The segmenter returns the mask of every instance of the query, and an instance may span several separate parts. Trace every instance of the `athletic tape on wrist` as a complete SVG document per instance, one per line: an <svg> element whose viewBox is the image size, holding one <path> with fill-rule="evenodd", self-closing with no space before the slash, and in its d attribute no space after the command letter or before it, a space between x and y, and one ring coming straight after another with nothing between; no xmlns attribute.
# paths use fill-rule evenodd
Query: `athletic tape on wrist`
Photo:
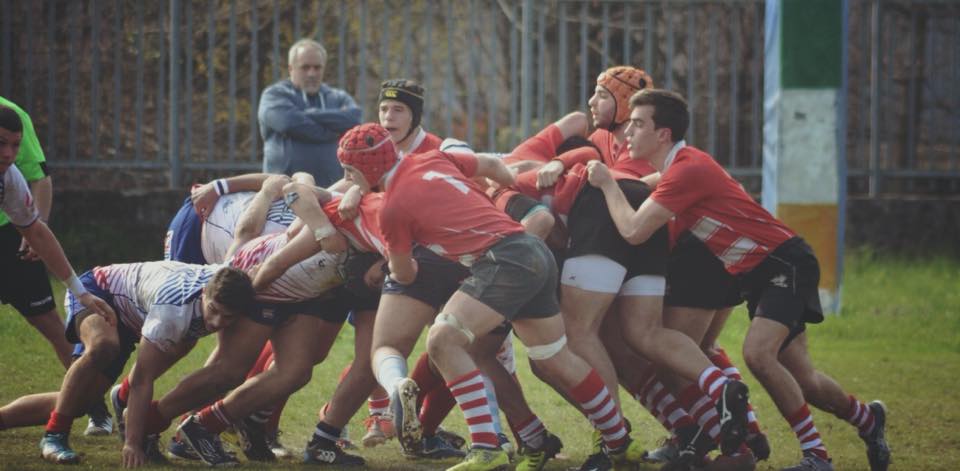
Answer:
<svg viewBox="0 0 960 471"><path fill-rule="evenodd" d="M218 179L213 182L216 193L221 196L229 193L229 187L227 181L224 179Z"/></svg>
<svg viewBox="0 0 960 471"><path fill-rule="evenodd" d="M78 298L88 292L75 273L72 270L70 276L64 282L68 289L74 296Z"/></svg>

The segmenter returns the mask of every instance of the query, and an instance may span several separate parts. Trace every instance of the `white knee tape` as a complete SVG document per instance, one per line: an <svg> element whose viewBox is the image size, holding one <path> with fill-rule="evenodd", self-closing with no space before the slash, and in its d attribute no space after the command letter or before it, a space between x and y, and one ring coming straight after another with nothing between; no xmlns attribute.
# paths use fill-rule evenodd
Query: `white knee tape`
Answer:
<svg viewBox="0 0 960 471"><path fill-rule="evenodd" d="M565 335L556 341L546 345L533 346L527 347L528 358L535 360L545 360L551 358L561 351L568 341Z"/></svg>
<svg viewBox="0 0 960 471"><path fill-rule="evenodd" d="M464 334L467 338L469 343L473 343L475 336L470 330L466 329L460 321L453 315L446 313L440 313L435 319L435 324L445 324L458 330Z"/></svg>

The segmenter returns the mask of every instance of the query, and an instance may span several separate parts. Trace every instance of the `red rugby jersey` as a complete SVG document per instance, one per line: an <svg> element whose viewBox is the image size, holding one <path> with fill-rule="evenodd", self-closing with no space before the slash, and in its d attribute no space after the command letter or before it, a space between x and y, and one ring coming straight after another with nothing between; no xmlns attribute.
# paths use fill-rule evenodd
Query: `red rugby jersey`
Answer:
<svg viewBox="0 0 960 471"><path fill-rule="evenodd" d="M323 210L334 226L349 239L352 245L361 250L369 252L378 252L385 255L385 246L379 224L379 219L383 201L383 193L368 193L362 197L358 210L358 214L355 218L348 220L342 218L338 210L341 198L335 198L323 206Z"/></svg>
<svg viewBox="0 0 960 471"><path fill-rule="evenodd" d="M723 262L728 272L735 274L746 272L754 268L771 252L783 242L795 236L794 232L766 211L747 194L739 183L730 176L711 156L696 148L688 146L680 150L662 173L661 179L651 198L674 213L676 217L674 229L676 235L688 230L707 245L710 250Z"/></svg>
<svg viewBox="0 0 960 471"><path fill-rule="evenodd" d="M621 145L616 143L614 133L603 129L598 129L593 132L589 138L601 151L602 160L609 168L619 170L633 175L638 178L657 172L647 160L631 159L629 156L629 152L625 143Z"/></svg>
<svg viewBox="0 0 960 471"><path fill-rule="evenodd" d="M522 226L494 207L490 199L470 178L477 171L478 157L467 154L454 154L433 151L423 154L411 155L403 159L389 178L380 217L380 225L388 251L410 252L415 242L449 259L469 265L485 251L505 237L525 231Z"/></svg>

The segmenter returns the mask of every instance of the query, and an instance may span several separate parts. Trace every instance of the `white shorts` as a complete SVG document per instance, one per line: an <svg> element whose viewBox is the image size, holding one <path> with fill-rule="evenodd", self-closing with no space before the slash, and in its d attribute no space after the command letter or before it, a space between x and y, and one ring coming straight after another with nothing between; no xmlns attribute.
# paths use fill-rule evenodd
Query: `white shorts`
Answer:
<svg viewBox="0 0 960 471"><path fill-rule="evenodd" d="M567 259L564 264L561 276L561 283L565 285L588 291L612 294L616 293L620 296L664 296L666 283L665 277L653 275L639 275L624 281L627 271L624 266L607 257L599 255L584 255Z"/></svg>

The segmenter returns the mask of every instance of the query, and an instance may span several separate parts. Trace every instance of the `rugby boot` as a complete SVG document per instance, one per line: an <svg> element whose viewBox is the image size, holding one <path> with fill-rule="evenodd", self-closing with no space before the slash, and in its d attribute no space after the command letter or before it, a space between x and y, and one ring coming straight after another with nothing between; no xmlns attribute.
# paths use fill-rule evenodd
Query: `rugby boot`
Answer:
<svg viewBox="0 0 960 471"><path fill-rule="evenodd" d="M73 450L69 447L69 433L65 432L59 433L45 432L40 443L41 456L47 461L57 464L80 464L80 456Z"/></svg>
<svg viewBox="0 0 960 471"><path fill-rule="evenodd" d="M457 449L463 449L466 444L467 440L463 437L451 431L446 430L439 426L436 431L436 435L440 437L452 446Z"/></svg>
<svg viewBox="0 0 960 471"><path fill-rule="evenodd" d="M708 452L716 448L716 444L703 427L695 425L692 425L680 428L676 431L679 442L678 452L675 458L667 462L661 469L661 471L686 471L692 469L696 464L701 462Z"/></svg>
<svg viewBox="0 0 960 471"><path fill-rule="evenodd" d="M735 453L746 438L747 430L747 410L749 399L748 387L743 383L737 380L730 380L723 385L723 389L716 406L720 421L720 445L723 455L731 455Z"/></svg>
<svg viewBox="0 0 960 471"><path fill-rule="evenodd" d="M500 447L503 451L507 453L508 457L512 460L515 452L515 447L510 441L506 434L501 432L497 434L498 443Z"/></svg>
<svg viewBox="0 0 960 471"><path fill-rule="evenodd" d="M181 422L178 429L181 439L195 451L202 461L211 466L218 467L234 466L239 464L238 460L224 450L222 441L218 439L218 435L210 432L200 423L197 415L191 415Z"/></svg>
<svg viewBox="0 0 960 471"><path fill-rule="evenodd" d="M124 416L126 405L119 397L119 392L121 387L119 384L112 387L109 393L116 420L116 424L120 441L125 442L125 420Z"/></svg>
<svg viewBox="0 0 960 471"><path fill-rule="evenodd" d="M266 437L267 445L277 459L283 459L290 458L292 454L279 440L279 435L283 433L279 430L275 430L267 433Z"/></svg>
<svg viewBox="0 0 960 471"><path fill-rule="evenodd" d="M149 463L159 465L166 465L170 463L162 452L159 445L160 439L160 434L150 434L145 437L144 442L144 447L143 449Z"/></svg>
<svg viewBox="0 0 960 471"><path fill-rule="evenodd" d="M444 459L451 458L465 458L467 453L454 447L438 434L430 437L424 437L419 454L415 455L408 455L409 458Z"/></svg>
<svg viewBox="0 0 960 471"><path fill-rule="evenodd" d="M304 463L309 464L343 466L363 466L366 464L364 458L346 453L344 450L335 443L322 437L314 435L308 443L304 452Z"/></svg>
<svg viewBox="0 0 960 471"><path fill-rule="evenodd" d="M834 471L831 460L822 458L812 453L805 453L800 463L794 466L782 469L781 471Z"/></svg>
<svg viewBox="0 0 960 471"><path fill-rule="evenodd" d="M375 447L385 443L390 438L394 437L394 425L391 419L379 414L375 414L367 417L364 421L364 425L367 432L361 440L362 445L367 448Z"/></svg>
<svg viewBox="0 0 960 471"><path fill-rule="evenodd" d="M273 453L267 441L267 436L264 423L257 422L249 417L240 422L236 429L240 439L240 447L244 454L250 461L267 462L276 461L276 457Z"/></svg>
<svg viewBox="0 0 960 471"><path fill-rule="evenodd" d="M886 471L891 461L891 455L890 450L885 438L886 407L883 402L876 400L868 404L874 418L874 426L870 433L861 436L867 447L867 455L871 471Z"/></svg>
<svg viewBox="0 0 960 471"><path fill-rule="evenodd" d="M665 463L676 459L679 453L679 439L675 436L671 436L671 437L664 439L660 447L653 450L648 451L643 458L643 461L651 463Z"/></svg>
<svg viewBox="0 0 960 471"><path fill-rule="evenodd" d="M98 401L87 410L88 420L88 424L84 432L84 436L99 436L110 435L113 430L113 420L104 402Z"/></svg>
<svg viewBox="0 0 960 471"><path fill-rule="evenodd" d="M754 471L756 468L756 459L750 451L746 449L732 456L721 455L708 462L700 469L703 471Z"/></svg>
<svg viewBox="0 0 960 471"><path fill-rule="evenodd" d="M563 448L563 444L559 438L547 431L546 430L542 445L537 449L533 449L525 445L521 447L518 461L515 467L515 471L541 471L548 460L554 458L557 454Z"/></svg>
<svg viewBox="0 0 960 471"><path fill-rule="evenodd" d="M177 436L171 437L171 438L171 439L167 449L170 455L176 458L193 461L199 461L200 457L193 449Z"/></svg>
<svg viewBox="0 0 960 471"><path fill-rule="evenodd" d="M500 449L472 448L461 463L446 469L446 471L489 471L500 470L505 471L509 469L509 458L506 452Z"/></svg>
<svg viewBox="0 0 960 471"><path fill-rule="evenodd" d="M746 438L745 443L750 450L757 461L765 460L769 458L771 451L770 445L767 436L761 432L759 433L749 433Z"/></svg>
<svg viewBox="0 0 960 471"><path fill-rule="evenodd" d="M402 449L408 454L417 455L422 442L422 430L416 408L416 402L419 391L417 384L410 378L404 378L398 383L395 392L391 395L390 406L393 414L394 428Z"/></svg>

